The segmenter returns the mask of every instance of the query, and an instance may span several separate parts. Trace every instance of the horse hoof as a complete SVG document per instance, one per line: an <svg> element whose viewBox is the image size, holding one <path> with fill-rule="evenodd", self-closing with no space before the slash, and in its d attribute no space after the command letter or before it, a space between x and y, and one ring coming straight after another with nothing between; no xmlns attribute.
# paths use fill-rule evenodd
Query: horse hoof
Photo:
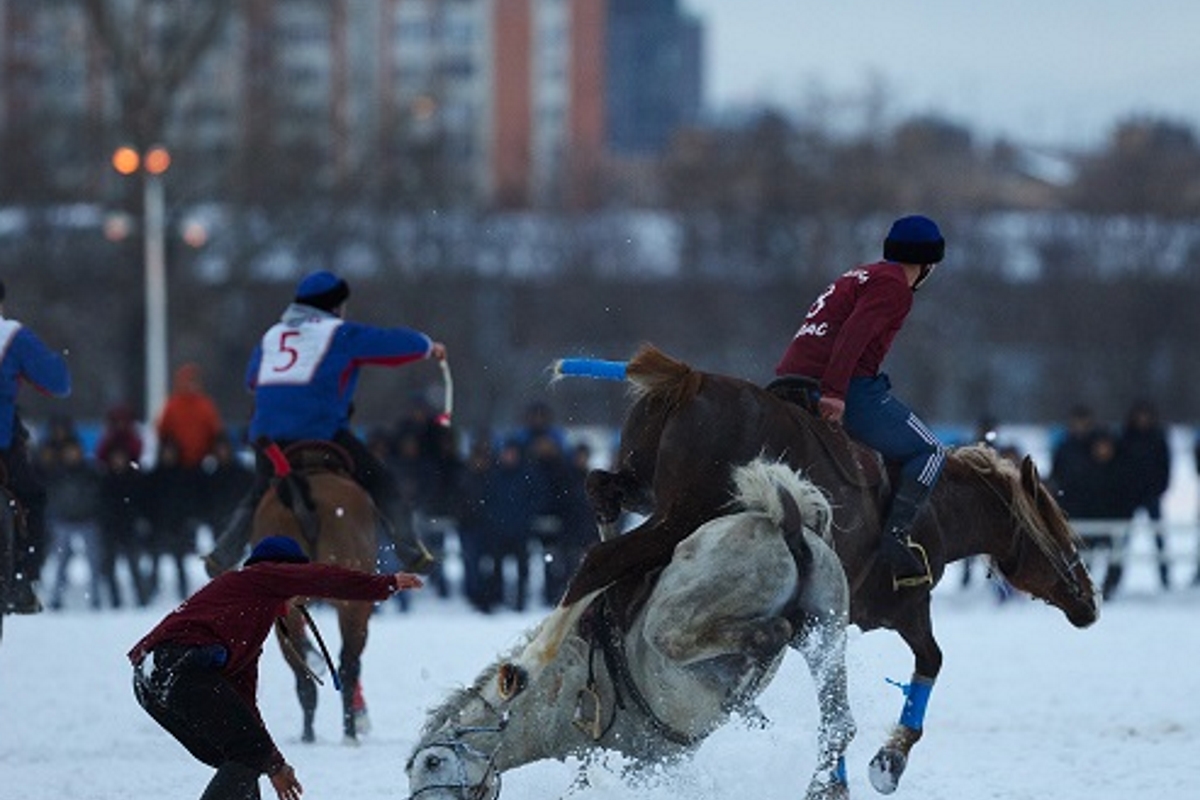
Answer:
<svg viewBox="0 0 1200 800"><path fill-rule="evenodd" d="M890 794L894 792L906 767L907 758L905 754L895 749L881 748L871 761L869 767L869 778L873 787L881 794Z"/></svg>
<svg viewBox="0 0 1200 800"><path fill-rule="evenodd" d="M300 740L304 743L315 743L315 734L312 729L308 729L303 732Z"/></svg>

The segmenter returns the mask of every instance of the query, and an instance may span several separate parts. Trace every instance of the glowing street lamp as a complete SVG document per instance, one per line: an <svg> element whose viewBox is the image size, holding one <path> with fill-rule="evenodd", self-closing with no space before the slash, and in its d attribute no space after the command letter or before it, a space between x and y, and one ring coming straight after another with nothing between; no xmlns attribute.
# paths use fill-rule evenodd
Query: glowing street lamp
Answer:
<svg viewBox="0 0 1200 800"><path fill-rule="evenodd" d="M146 330L145 344L146 420L149 425L165 401L167 394L167 362L168 358L166 269L165 258L165 201L162 177L170 165L170 154L164 146L154 146L146 150L144 157L133 147L124 146L116 149L112 157L112 165L120 175L130 176L140 171L143 177L145 292Z"/></svg>

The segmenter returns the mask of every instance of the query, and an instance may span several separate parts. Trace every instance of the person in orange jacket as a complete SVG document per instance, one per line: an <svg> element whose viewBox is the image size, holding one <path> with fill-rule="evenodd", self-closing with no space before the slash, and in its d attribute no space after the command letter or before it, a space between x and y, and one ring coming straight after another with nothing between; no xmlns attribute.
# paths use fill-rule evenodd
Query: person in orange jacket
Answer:
<svg viewBox="0 0 1200 800"><path fill-rule="evenodd" d="M177 445L180 465L186 469L198 468L205 457L212 453L216 442L224 430L223 421L215 404L204 390L200 366L189 362L179 367L175 373L172 391L163 407L157 423L157 433L159 442L171 440Z"/></svg>

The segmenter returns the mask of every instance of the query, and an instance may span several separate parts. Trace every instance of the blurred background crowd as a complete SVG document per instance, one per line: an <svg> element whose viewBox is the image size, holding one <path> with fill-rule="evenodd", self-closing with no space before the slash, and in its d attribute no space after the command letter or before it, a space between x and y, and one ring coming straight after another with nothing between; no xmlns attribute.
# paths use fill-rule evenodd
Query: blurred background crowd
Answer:
<svg viewBox="0 0 1200 800"><path fill-rule="evenodd" d="M112 407L99 430L88 430L64 415L50 418L42 430L35 431L34 458L48 490L46 562L42 574L42 593L51 609L63 609L76 596L93 609L147 604L166 592L181 600L195 589L199 550L221 526L253 482L253 454L238 434L228 429L214 403L204 391L199 366L187 363L176 372L173 389L153 430L144 432L127 405ZM384 509L395 525L413 530L440 558L430 578L431 588L442 599L460 590L472 606L485 613L501 606L522 610L532 603L553 605L595 532L590 509L584 494L584 477L592 462L593 445L557 426L550 405L536 401L501 431L480 430L467 437L439 418L439 412L422 395L413 396L393 424L364 431L367 444L389 467L399 488L396 508ZM380 567L398 569L390 541L380 541ZM458 568L452 580L445 570L448 547ZM408 595L397 595L397 604L406 605ZM542 570L531 582L531 566Z"/></svg>

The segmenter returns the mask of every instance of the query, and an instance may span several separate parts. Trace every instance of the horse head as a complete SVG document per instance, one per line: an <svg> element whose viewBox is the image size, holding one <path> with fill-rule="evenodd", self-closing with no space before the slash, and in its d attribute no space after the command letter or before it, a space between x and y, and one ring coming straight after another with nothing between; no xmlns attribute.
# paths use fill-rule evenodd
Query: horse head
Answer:
<svg viewBox="0 0 1200 800"><path fill-rule="evenodd" d="M418 744L405 766L410 786L410 800L497 800L501 789L501 771L495 759L510 718L508 703L526 688L527 678L522 669L509 662L504 662L484 672L473 686L456 693L431 715Z"/></svg>
<svg viewBox="0 0 1200 800"><path fill-rule="evenodd" d="M997 569L1013 586L1060 609L1074 626L1082 628L1095 622L1099 614L1095 587L1081 556L1082 542L1070 525L1064 513L1040 479L1035 465L1029 456L1024 456L1019 473L1012 481L1011 511L1017 528L1009 552L992 559Z"/></svg>

